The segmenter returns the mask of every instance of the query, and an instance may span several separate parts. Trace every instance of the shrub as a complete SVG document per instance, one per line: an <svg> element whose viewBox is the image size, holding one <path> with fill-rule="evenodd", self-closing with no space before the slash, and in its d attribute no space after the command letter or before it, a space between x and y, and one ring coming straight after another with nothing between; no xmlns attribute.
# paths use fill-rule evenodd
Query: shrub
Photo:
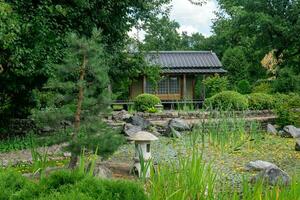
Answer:
<svg viewBox="0 0 300 200"><path fill-rule="evenodd" d="M161 103L160 99L156 96L152 94L139 94L134 100L134 106L137 111L141 111L143 112L148 111L148 110L153 108L156 105Z"/></svg>
<svg viewBox="0 0 300 200"><path fill-rule="evenodd" d="M248 100L246 97L239 93L234 91L223 91L205 100L204 105L207 107L211 107L215 109L221 109L226 110L230 109L237 110L244 110L248 108Z"/></svg>
<svg viewBox="0 0 300 200"><path fill-rule="evenodd" d="M94 199L105 200L113 200L117 199L128 200L143 200L147 199L143 189L140 185L130 181L112 180L104 180L93 177L86 176L76 171L58 171L51 174L45 179L43 179L39 182L34 182L24 177L19 173L5 170L7 171L0 172L0 199L12 199L16 200L37 199L43 200L50 199L79 199L90 200Z"/></svg>
<svg viewBox="0 0 300 200"><path fill-rule="evenodd" d="M288 94L290 95L276 93L274 96L276 100L275 101L276 109L275 109L277 116L276 123L280 126L282 127L286 125L291 125L300 126L300 111L295 111L295 109L299 109L300 107L300 95L296 94Z"/></svg>
<svg viewBox="0 0 300 200"><path fill-rule="evenodd" d="M275 102L274 97L268 94L262 93L253 93L246 96L248 97L249 107L250 109L254 110L271 109L275 107Z"/></svg>
<svg viewBox="0 0 300 200"><path fill-rule="evenodd" d="M268 94L272 92L272 88L270 84L270 83L263 82L253 87L252 92L253 93L266 93Z"/></svg>
<svg viewBox="0 0 300 200"><path fill-rule="evenodd" d="M251 86L249 82L250 81L244 80L242 80L238 82L237 87L237 91L242 94L249 94L251 91Z"/></svg>
<svg viewBox="0 0 300 200"><path fill-rule="evenodd" d="M14 194L19 192L29 184L28 180L19 173L15 172L11 170L1 170L0 175L0 199L2 200L7 199Z"/></svg>
<svg viewBox="0 0 300 200"><path fill-rule="evenodd" d="M229 83L227 77L220 77L217 73L216 75L211 77L207 77L207 78L203 80L203 83L205 87L206 91L206 96L209 97L210 97L220 92L224 91L228 89L228 85Z"/></svg>
<svg viewBox="0 0 300 200"><path fill-rule="evenodd" d="M276 79L274 80L274 84L273 84L275 92L280 92L284 93L289 92L299 92L300 90L300 75L294 72L295 71L291 68L284 68L280 69Z"/></svg>

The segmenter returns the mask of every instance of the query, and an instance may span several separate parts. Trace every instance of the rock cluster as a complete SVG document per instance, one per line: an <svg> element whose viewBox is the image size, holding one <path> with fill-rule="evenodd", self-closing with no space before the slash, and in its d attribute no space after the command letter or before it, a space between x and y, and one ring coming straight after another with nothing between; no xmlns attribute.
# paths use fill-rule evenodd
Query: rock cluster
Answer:
<svg viewBox="0 0 300 200"><path fill-rule="evenodd" d="M249 171L250 170L259 171L259 173L253 177L251 178L251 182L256 182L261 180L265 183L272 185L282 184L283 185L289 185L291 181L291 179L287 173L274 164L269 162L260 160L255 160L257 161L252 161L248 163L245 167L245 169Z"/></svg>
<svg viewBox="0 0 300 200"><path fill-rule="evenodd" d="M296 128L296 127L292 125L288 125L286 126L281 130L277 131L275 127L273 125L269 124L267 126L267 132L274 135L280 135L281 137L290 138L294 138L296 142L295 146L295 150L298 151L300 151L300 128Z"/></svg>

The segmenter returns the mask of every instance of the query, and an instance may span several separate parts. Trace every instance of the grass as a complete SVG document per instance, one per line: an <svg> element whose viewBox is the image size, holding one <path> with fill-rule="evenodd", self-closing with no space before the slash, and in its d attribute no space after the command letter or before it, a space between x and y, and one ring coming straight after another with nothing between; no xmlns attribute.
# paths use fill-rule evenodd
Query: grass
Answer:
<svg viewBox="0 0 300 200"><path fill-rule="evenodd" d="M247 146L249 149L254 147L255 142L260 141L262 137L261 132L261 128L259 123L255 121L248 121L242 116L238 116L232 112L212 112L208 118L209 119L203 119L202 122L195 127L192 133L193 137L201 138L202 144L207 143L218 148L221 152L228 151L235 151L239 150L243 146Z"/></svg>
<svg viewBox="0 0 300 200"><path fill-rule="evenodd" d="M62 143L66 141L70 138L70 131L63 131L65 130L54 133L50 134L51 135L40 136L36 134L30 133L24 136L17 136L5 139L6 140L0 140L0 153L2 153L19 150L29 149L31 148L33 144L32 145L33 141L37 147L48 146L49 146Z"/></svg>
<svg viewBox="0 0 300 200"><path fill-rule="evenodd" d="M257 122L246 122L245 117L238 117L229 112L217 112L207 120L203 120L193 132L184 139L183 145L177 148L177 157L169 162L162 162L157 168L157 173L152 176L148 188L150 199L156 200L165 199L203 199L212 200L216 199L225 200L300 200L300 164L297 160L300 154L292 150L292 140L277 137L264 134ZM268 185L261 180L255 183L250 183L249 180L253 174L245 171L243 166L250 161L259 159L273 162L283 169L288 171L292 177L292 183L288 186L272 186Z"/></svg>
<svg viewBox="0 0 300 200"><path fill-rule="evenodd" d="M222 166L222 158L229 155L236 158L235 152L224 152L224 154L217 154L209 163L205 157L208 150L213 150L220 151L214 146L206 146L204 150L202 145L198 143L198 138L191 134L187 139L184 145L185 150L184 153L178 153L176 159L169 162L160 163L155 174L151 178L147 186L147 190L151 199L155 200L170 199L174 200L181 199L188 199L227 200L296 200L300 199L300 187L299 176L293 176L292 183L288 186L282 186L278 185L274 186L270 186L266 184L261 180L255 183L250 183L249 180L251 174L243 173L241 175L241 171L237 171L234 173L240 173L242 178L240 181L236 182L224 175L222 169L217 167ZM245 155L241 155L241 157L237 159L237 163L241 161ZM241 151L248 151L247 147L241 147ZM234 159L229 164L234 165Z"/></svg>
<svg viewBox="0 0 300 200"><path fill-rule="evenodd" d="M178 161L174 161L169 164L162 165L157 167L156 173L152 176L148 186L148 191L150 195L150 199L156 200L169 199L175 199L173 200L182 199L209 199L213 198L214 194L215 186L215 180L216 176L212 169L211 164L205 164L202 160L202 155L194 149L191 155L187 157L182 157L178 158Z"/></svg>

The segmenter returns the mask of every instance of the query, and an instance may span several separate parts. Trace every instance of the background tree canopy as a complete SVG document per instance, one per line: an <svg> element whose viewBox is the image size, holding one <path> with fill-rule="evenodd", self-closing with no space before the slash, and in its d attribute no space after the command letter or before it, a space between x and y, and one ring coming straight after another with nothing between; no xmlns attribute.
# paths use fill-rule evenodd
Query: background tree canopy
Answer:
<svg viewBox="0 0 300 200"><path fill-rule="evenodd" d="M266 79L273 79L272 84L274 92L297 92L300 84L299 77L300 69L299 65L300 61L300 49L299 40L300 21L299 17L300 9L300 4L299 0L217 0L220 8L216 18L213 22L212 31L212 36L206 38L197 32L191 35L178 32L179 24L165 16L157 20L153 20L146 30L146 36L141 48L147 50L213 50L222 60L224 66L228 71L229 79L233 88L235 87L238 82L244 79L253 85L258 81ZM275 64L271 70L264 66L261 61L266 58L272 59ZM287 88L284 82L292 82Z"/></svg>
<svg viewBox="0 0 300 200"><path fill-rule="evenodd" d="M139 21L147 21L162 12L162 5L169 2L169 0L152 0L148 1L128 0L123 1L105 0L96 0L58 1L54 0L38 1L23 0L17 1L5 0L7 1L0 1L0 49L1 53L0 57L1 71L0 88L1 100L1 115L8 117L26 117L29 113L30 109L35 106L35 101L32 95L32 89L39 88L53 75L53 64L61 63L63 50L66 46L66 37L71 31L81 36L90 37L92 32L93 28L101 29L105 48L112 55L122 51L127 34L131 27ZM115 67L111 67L109 71L119 71Z"/></svg>

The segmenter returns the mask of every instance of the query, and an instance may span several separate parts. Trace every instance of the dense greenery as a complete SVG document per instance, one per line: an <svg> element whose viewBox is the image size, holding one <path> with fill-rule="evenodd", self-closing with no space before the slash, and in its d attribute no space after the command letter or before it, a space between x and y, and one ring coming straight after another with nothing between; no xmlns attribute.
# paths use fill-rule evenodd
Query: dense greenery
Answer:
<svg viewBox="0 0 300 200"><path fill-rule="evenodd" d="M299 109L300 106L300 95L296 94L284 95L286 94L276 94L275 97L276 107L275 112L276 110L277 116L276 123L280 126L282 127L288 124L291 125L300 126L300 114L299 110L297 112L296 109Z"/></svg>
<svg viewBox="0 0 300 200"><path fill-rule="evenodd" d="M95 28L90 39L84 38L79 38L76 34L71 34L68 41L69 45L65 50L65 54L61 63L54 66L54 76L50 78L38 95L43 97L39 99L39 103L37 108L33 110L33 118L38 126L48 126L59 129L62 121L68 121L74 124L74 129L68 148L72 153L72 158L70 162L70 167L75 167L77 161L77 157L81 151L82 147L94 150L100 148L98 153L104 155L113 152L122 142L122 137L115 132L108 128L105 124L100 121L98 114L107 108L110 96L108 92L109 78L108 76L107 57L103 49L101 34ZM43 98L45 95L48 98Z"/></svg>
<svg viewBox="0 0 300 200"><path fill-rule="evenodd" d="M94 199L113 200L118 199L123 200L142 200L147 199L142 187L139 186L135 183L128 181L116 180L118 181L110 180L103 180L87 176L76 171L60 171L52 173L50 176L38 182L36 182L24 177L19 173L7 170L0 172L0 199L66 199Z"/></svg>
<svg viewBox="0 0 300 200"><path fill-rule="evenodd" d="M156 105L161 104L161 103L160 99L156 96L152 94L148 94L144 93L146 94L141 94L137 96L134 100L134 108L138 111L142 111L142 112L154 110Z"/></svg>
<svg viewBox="0 0 300 200"><path fill-rule="evenodd" d="M272 89L276 92L299 92L300 83L299 72L299 48L298 41L299 21L297 17L300 11L298 0L290 1L286 0L282 1L264 0L253 1L225 0L217 0L220 8L212 27L213 35L207 38L198 33L190 35L176 32L179 26L177 22L171 20L166 16L152 21L145 29L146 33L145 40L141 48L148 50L213 50L221 58L224 68L228 70L228 78L233 88L242 80L247 80L251 85L263 80L272 78Z"/></svg>
<svg viewBox="0 0 300 200"><path fill-rule="evenodd" d="M218 93L223 91L228 90L229 84L227 77L220 77L217 73L216 75L208 77L203 80L203 84L205 88L205 95L206 97L210 97Z"/></svg>
<svg viewBox="0 0 300 200"><path fill-rule="evenodd" d="M246 110L248 107L248 100L246 97L239 93L234 91L224 91L219 93L218 93L211 97L206 99L204 103L206 107L210 107L215 109L228 110Z"/></svg>
<svg viewBox="0 0 300 200"><path fill-rule="evenodd" d="M275 101L272 95L270 95L263 93L253 93L251 94L247 95L249 104L249 109L257 110L270 109L274 108L275 104Z"/></svg>
<svg viewBox="0 0 300 200"><path fill-rule="evenodd" d="M0 85L2 86L0 90L1 97L0 102L1 114L7 118L14 117L25 117L30 113L30 109L35 106L35 100L32 91L36 88L41 88L48 78L52 78L54 71L53 64L61 64L64 53L64 49L68 44L67 37L71 31L80 36L90 37L94 28L100 29L102 31L104 47L114 59L109 70L110 74L117 75L120 77L126 76L123 71L118 69L120 65L114 64L122 62L122 53L127 37L127 32L139 21L148 21L163 11L161 6L169 1L167 0L135 1L118 1L110 0L106 1L98 0L85 1L81 0L73 2L48 0L46 1L35 1L27 0L13 1L8 0L0 2L0 19L1 23L0 28L0 52L1 74Z"/></svg>

